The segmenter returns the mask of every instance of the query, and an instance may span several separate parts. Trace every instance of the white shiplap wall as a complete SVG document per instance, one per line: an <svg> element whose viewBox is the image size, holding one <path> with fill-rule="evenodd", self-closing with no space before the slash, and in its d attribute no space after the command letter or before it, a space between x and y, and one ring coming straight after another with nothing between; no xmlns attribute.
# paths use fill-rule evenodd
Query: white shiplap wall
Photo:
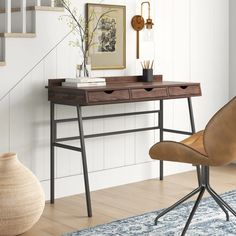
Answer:
<svg viewBox="0 0 236 236"><path fill-rule="evenodd" d="M193 98L197 129L203 128L209 118L228 98L228 1L220 0L152 0L153 4L155 38L155 72L164 75L164 80L185 81L192 81L201 82L203 94L202 98ZM0 152L16 151L21 161L33 171L41 181L48 196L49 178L49 105L47 99L47 92L44 88L48 79L66 76L71 77L75 76L75 65L78 60L76 50L68 46L69 39L59 45L0 102ZM91 189L93 190L158 176L157 162L150 162L148 151L150 147L158 138L158 133L149 131L140 133L92 139L86 140ZM57 149L56 156L57 196L63 196L83 191L82 169L80 155L72 151ZM126 70L100 71L94 72L94 76L127 75L141 74L141 69L139 63L135 58L135 34L130 25L130 21L133 15L139 12L140 1L132 0L122 0L118 3L127 6L127 66ZM128 128L141 127L154 124L157 120L154 115L116 118L111 120L89 121L85 122L85 132L89 133ZM167 127L188 130L190 126L187 111L187 104L185 100L165 101L165 122ZM84 115L95 115L158 108L158 103L152 102L143 102L135 104L125 104L89 107L83 109ZM191 169L192 166L172 163L165 163L165 173L169 174ZM56 114L57 118L76 116L75 108L57 105ZM76 122L69 125L60 125L58 135L62 136L75 134L77 127ZM166 134L165 138L177 139L181 136ZM106 0L101 3L118 4L115 0ZM36 18L43 25L50 19ZM80 9L84 9L84 3L89 1L80 1L79 5Z"/></svg>
<svg viewBox="0 0 236 236"><path fill-rule="evenodd" d="M229 45L230 67L230 72L229 90L230 98L236 96L236 47L235 43L236 39L236 1L232 0L229 0L230 11L229 12L229 36L230 34L229 43L230 41Z"/></svg>

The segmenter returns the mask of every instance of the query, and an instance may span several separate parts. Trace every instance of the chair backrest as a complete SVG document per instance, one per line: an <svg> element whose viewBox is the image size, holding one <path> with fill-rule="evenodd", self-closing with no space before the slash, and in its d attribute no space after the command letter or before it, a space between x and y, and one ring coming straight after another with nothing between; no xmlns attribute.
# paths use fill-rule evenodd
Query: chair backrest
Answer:
<svg viewBox="0 0 236 236"><path fill-rule="evenodd" d="M208 123L205 129L204 136L204 147L208 156L210 160L211 165L219 166L220 165L224 165L229 163L236 159L236 97L235 97L218 111L211 119Z"/></svg>

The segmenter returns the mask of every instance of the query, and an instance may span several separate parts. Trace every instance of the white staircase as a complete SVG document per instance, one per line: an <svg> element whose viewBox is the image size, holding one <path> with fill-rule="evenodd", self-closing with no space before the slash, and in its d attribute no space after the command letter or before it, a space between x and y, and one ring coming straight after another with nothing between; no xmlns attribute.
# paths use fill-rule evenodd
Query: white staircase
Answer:
<svg viewBox="0 0 236 236"><path fill-rule="evenodd" d="M6 58L7 54L6 50L6 42L7 38L32 38L36 37L36 31L35 27L36 23L36 11L55 11L59 12L64 10L62 7L55 6L54 0L1 0L0 3L0 66L6 66L7 64Z"/></svg>
<svg viewBox="0 0 236 236"><path fill-rule="evenodd" d="M64 14L64 9L53 4L51 0L31 1L33 0L0 0L0 101L10 93L36 66L51 52L63 41L67 42L68 38L67 38L71 31L68 27L59 20L59 17ZM11 6L11 10L7 9L9 1Z"/></svg>

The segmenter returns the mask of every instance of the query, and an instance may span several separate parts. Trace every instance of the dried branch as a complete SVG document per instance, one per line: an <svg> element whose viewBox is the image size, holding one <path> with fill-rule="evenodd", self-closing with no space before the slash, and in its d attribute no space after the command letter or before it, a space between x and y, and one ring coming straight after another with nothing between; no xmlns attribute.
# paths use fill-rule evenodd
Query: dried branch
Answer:
<svg viewBox="0 0 236 236"><path fill-rule="evenodd" d="M96 44L93 41L95 33L98 28L100 22L102 18L115 10L110 10L101 14L97 19L96 15L94 10L88 17L88 19L83 22L83 18L79 15L78 17L77 13L77 9L75 8L71 8L71 4L69 0L55 0L55 2L59 5L64 6L65 10L70 14L65 16L65 15L60 17L61 20L64 16L68 19L67 24L70 28L74 30L79 37L79 40L77 40L73 43L74 42L70 41L70 45L74 46L72 47L78 46L80 49L83 55L83 65L85 70L87 70L86 67L86 60L88 55L87 55L90 48L91 47ZM97 20L95 25L90 34L89 33L89 27L90 23L95 19Z"/></svg>

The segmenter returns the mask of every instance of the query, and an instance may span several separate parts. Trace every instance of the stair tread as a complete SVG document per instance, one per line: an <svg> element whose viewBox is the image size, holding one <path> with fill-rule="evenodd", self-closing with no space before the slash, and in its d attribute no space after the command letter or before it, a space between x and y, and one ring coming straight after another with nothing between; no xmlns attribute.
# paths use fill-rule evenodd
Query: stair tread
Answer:
<svg viewBox="0 0 236 236"><path fill-rule="evenodd" d="M32 38L36 37L36 34L34 33L0 33L0 37L11 38Z"/></svg>
<svg viewBox="0 0 236 236"><path fill-rule="evenodd" d="M64 8L63 7L59 7L43 6L29 6L25 9L27 9L27 11L51 11L60 12L64 11ZM20 12L21 9L19 8L12 8L12 10L10 11L15 12ZM0 8L0 13L5 13L5 9Z"/></svg>
<svg viewBox="0 0 236 236"><path fill-rule="evenodd" d="M33 6L34 10L41 11L53 11L60 12L64 11L64 8L62 7L57 7L43 6L34 6L34 8Z"/></svg>
<svg viewBox="0 0 236 236"><path fill-rule="evenodd" d="M6 64L6 62L4 61L0 61L0 66L5 66Z"/></svg>

